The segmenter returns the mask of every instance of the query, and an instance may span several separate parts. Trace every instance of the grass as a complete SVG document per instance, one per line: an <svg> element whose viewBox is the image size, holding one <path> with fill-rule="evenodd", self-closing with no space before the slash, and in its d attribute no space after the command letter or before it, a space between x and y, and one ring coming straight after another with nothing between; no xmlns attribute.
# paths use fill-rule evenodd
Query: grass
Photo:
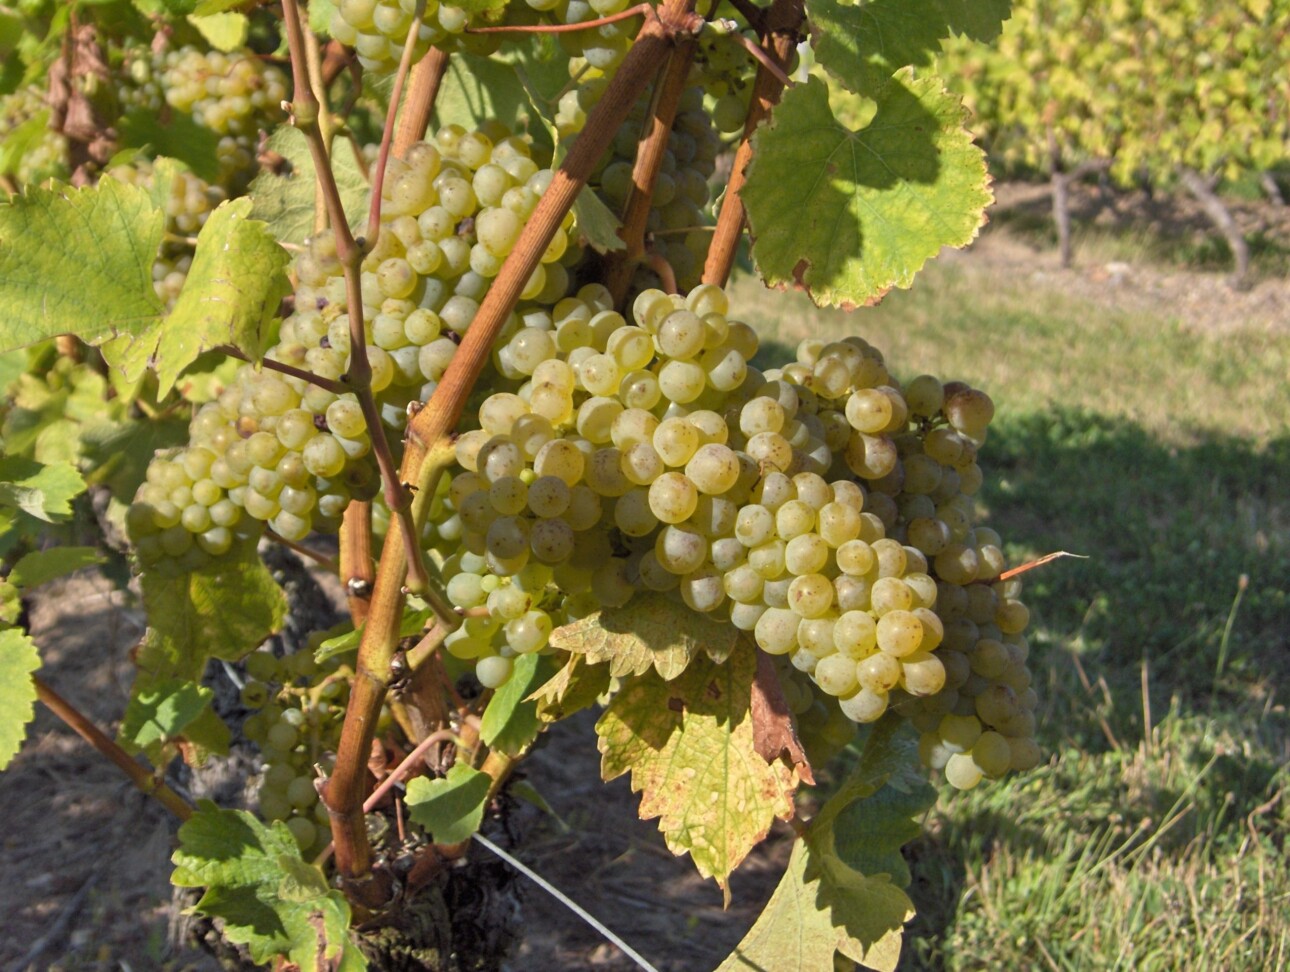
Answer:
<svg viewBox="0 0 1290 972"><path fill-rule="evenodd" d="M1090 559L1059 561L1027 576L1027 599L1032 611L1032 663L1041 695L1041 740L1052 758L1034 773L944 797L909 853L918 910L901 966L909 970L1280 969L1290 966L1290 871L1284 853L1290 830L1290 723L1280 691L1290 656L1290 395L1290 338L1238 331L1220 339L1185 332L1167 317L1119 316L1024 280L993 276L967 262L926 269L911 292L893 294L877 307L849 313L817 311L803 298L775 302L776 318L765 315L755 280L742 279L733 306L765 336L768 361L804 338L860 333L882 350L898 376L927 372L970 381L992 393L999 411L983 456L982 510L1005 537L1011 563L1053 550L1079 551Z"/></svg>

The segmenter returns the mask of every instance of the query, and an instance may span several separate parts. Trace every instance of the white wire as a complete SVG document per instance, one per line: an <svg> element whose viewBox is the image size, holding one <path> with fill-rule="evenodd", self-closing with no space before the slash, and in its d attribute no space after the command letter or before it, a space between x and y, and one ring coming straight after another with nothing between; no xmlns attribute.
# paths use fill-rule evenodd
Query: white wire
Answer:
<svg viewBox="0 0 1290 972"><path fill-rule="evenodd" d="M544 878L480 834L474 833L472 838L533 881L572 911L609 941L615 945L640 968L646 972L659 972L650 963L602 923Z"/></svg>

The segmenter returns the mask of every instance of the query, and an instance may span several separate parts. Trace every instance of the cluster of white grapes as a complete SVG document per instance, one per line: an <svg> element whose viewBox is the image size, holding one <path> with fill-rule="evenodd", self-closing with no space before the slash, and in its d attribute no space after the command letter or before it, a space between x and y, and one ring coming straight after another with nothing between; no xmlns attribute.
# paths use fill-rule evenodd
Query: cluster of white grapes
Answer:
<svg viewBox="0 0 1290 972"><path fill-rule="evenodd" d="M491 688L507 681L516 655L549 651L552 628L601 608L625 605L639 589L672 593L690 609L728 620L779 661L789 702L803 715L827 698L852 726L894 710L919 728L924 760L959 787L1037 762L1024 607L1016 580L999 581L1004 566L998 534L973 522L973 498L983 479L976 458L994 409L984 392L922 375L901 386L879 352L862 339L803 342L793 363L763 373L749 364L758 347L754 331L732 319L723 289L701 284L682 296L642 290L624 317L603 285L589 283L567 298L578 253L576 228L568 221L557 233L497 340L472 429L456 440L456 472L439 483L424 537L440 567L448 597L468 618L445 642ZM357 400L293 375L247 366L220 396L197 412L187 449L155 460L127 520L141 560L151 569L188 569L258 535L264 522L287 540L335 528L348 501L378 489L368 429ZM362 265L362 293L374 389L384 425L404 429L409 402L428 400L549 180L518 139L448 126L392 164L386 184L381 237ZM269 358L338 382L349 368L350 334L345 287L332 235L323 233L299 255L295 305Z"/></svg>
<svg viewBox="0 0 1290 972"><path fill-rule="evenodd" d="M469 7L425 0L419 15L417 0L339 0L329 26L332 37L355 50L358 59L366 71L386 73L393 71L400 61L410 31L415 29L414 59L419 59L433 46L448 51L462 49L475 54L486 55L495 51L501 42L493 36L465 34L466 28L493 22L473 14ZM513 9L523 5L507 4L506 11Z"/></svg>
<svg viewBox="0 0 1290 972"><path fill-rule="evenodd" d="M284 820L306 856L319 852L330 838L329 812L320 799L315 783L331 772L349 690L348 673L333 660L320 667L309 649L281 657L261 649L246 658L247 678L241 692L241 703L254 711L243 723L243 734L258 747L263 761L258 792L259 811L266 821Z"/></svg>
<svg viewBox="0 0 1290 972"><path fill-rule="evenodd" d="M355 393L339 393L297 376L246 365L217 399L202 406L192 421L189 445L175 455L154 460L126 520L142 562L151 568L188 570L230 549L239 532L257 535L263 522L280 536L296 542L315 530L335 530L350 498L369 498L378 487L368 428ZM387 175L382 235L362 265L363 312L372 383L385 425L396 433L406 426L408 403L431 396L490 283L552 177L529 157L525 143L449 126L392 162ZM266 357L333 382L342 380L350 364L350 324L344 278L332 234L315 237L296 260L295 311L280 325L279 342ZM555 237L525 291L526 298L554 303L568 288L569 273L561 261L577 260L578 248L563 229ZM533 315L520 309L511 328Z"/></svg>
<svg viewBox="0 0 1290 972"><path fill-rule="evenodd" d="M48 127L49 113L44 94L38 87L21 87L0 99L0 142L7 143L21 127L28 127L22 151L13 156L10 169L0 170L0 174L11 175L18 186L37 185L51 178L61 179L67 176L67 142L64 136Z"/></svg>
<svg viewBox="0 0 1290 972"><path fill-rule="evenodd" d="M487 606L487 616L470 618L445 644L457 656L479 659L477 673L487 687L506 681L514 655L545 650L554 624L630 600L649 571L663 571L650 551L663 524L687 522L700 507L699 488L708 496L727 492L738 478L748 487L758 474L754 463L723 445L725 425L717 409L743 383L758 342L748 325L726 319L726 295L717 287L698 287L684 298L649 290L636 299L632 324L613 309L612 298L602 285L590 284L502 339L495 352L497 372L521 382L515 392L497 392L483 401L478 412L480 428L459 437L456 474L431 508L437 546L449 552L443 567L449 600L463 609Z"/></svg>
<svg viewBox="0 0 1290 972"><path fill-rule="evenodd" d="M696 54L696 66L701 74L703 90L708 97L707 101L713 123L723 135L742 133L750 102L752 86L752 77L755 65L749 52L731 37L730 32L742 28L713 25L701 33Z"/></svg>

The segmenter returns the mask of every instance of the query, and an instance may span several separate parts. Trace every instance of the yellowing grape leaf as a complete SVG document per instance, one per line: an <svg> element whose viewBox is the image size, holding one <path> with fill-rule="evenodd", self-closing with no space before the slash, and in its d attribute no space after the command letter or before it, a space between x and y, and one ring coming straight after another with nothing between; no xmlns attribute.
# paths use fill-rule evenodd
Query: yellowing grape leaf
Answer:
<svg viewBox="0 0 1290 972"><path fill-rule="evenodd" d="M902 935L900 923L877 939L869 942L853 937L829 907L820 903L821 881L806 878L806 870L813 851L802 841L797 841L785 873L767 905L745 937L715 972L817 972L833 969L835 953L840 952L867 968L891 972L898 961ZM889 914L912 915L908 900L900 890L876 881L873 888L864 889L859 907L870 907Z"/></svg>
<svg viewBox="0 0 1290 972"><path fill-rule="evenodd" d="M422 777L414 778L408 785L406 802L412 819L427 829L435 843L454 844L466 840L480 828L491 783L489 775L460 762L451 767L444 778L432 780Z"/></svg>
<svg viewBox="0 0 1290 972"><path fill-rule="evenodd" d="M582 655L571 654L562 669L528 697L537 704L537 717L547 723L558 721L591 705L609 689L611 677L607 666L589 664Z"/></svg>
<svg viewBox="0 0 1290 972"><path fill-rule="evenodd" d="M210 657L236 660L255 648L261 641L280 627L286 615L285 596L257 556L255 536L236 543L229 553L190 573L163 575L154 570L145 570L141 576L142 594L149 627L135 659L139 669L135 684L135 693L170 679L199 679Z"/></svg>
<svg viewBox="0 0 1290 972"><path fill-rule="evenodd" d="M291 257L271 238L264 223L247 218L253 206L248 198L222 203L202 226L193 260L179 298L159 330L129 339L118 339L103 348L106 357L129 377L135 377L149 357L153 358L158 378L158 393L164 395L172 388L178 375L203 352L220 345L234 345L256 360L262 353L268 331L282 300L292 290L285 271Z"/></svg>
<svg viewBox="0 0 1290 972"><path fill-rule="evenodd" d="M588 663L608 662L610 674L616 677L644 674L652 667L668 682L680 675L701 650L718 663L729 656L741 633L731 625L719 623L659 593L646 591L637 594L624 607L603 609L553 631L550 640L551 645L585 656Z"/></svg>
<svg viewBox="0 0 1290 972"><path fill-rule="evenodd" d="M190 15L186 18L190 24L197 29L212 47L226 53L236 50L245 44L249 26L249 21L245 14L224 12L202 16Z"/></svg>
<svg viewBox="0 0 1290 972"><path fill-rule="evenodd" d="M171 882L179 887L203 887L207 889L192 910L224 921L223 933L230 941L247 945L254 962L265 965L277 957L287 958L303 972L364 972L368 963L349 936L350 910L342 892L330 888L322 871L302 860L297 843L284 822L266 825L246 811L220 809L206 800L179 831L180 848L171 856L175 867Z"/></svg>
<svg viewBox="0 0 1290 972"><path fill-rule="evenodd" d="M669 683L653 671L625 684L596 724L602 758L602 776L607 782L630 770L632 790L641 792L640 818L660 817L660 829L674 854L689 853L702 876L713 877L728 894L726 877L766 834L775 816L786 818L794 811L792 795L797 783L796 775L781 762L769 763L756 752L749 700L756 664L752 650L735 651L723 665L706 658L698 659L679 677Z"/></svg>
<svg viewBox="0 0 1290 972"><path fill-rule="evenodd" d="M18 751L25 735L26 727L33 717L36 693L32 675L41 665L36 645L27 634L15 627L0 631L0 770L6 768Z"/></svg>
<svg viewBox="0 0 1290 972"><path fill-rule="evenodd" d="M118 333L137 333L155 324L163 309L152 285L152 267L163 234L164 212L156 207L145 190L106 178L92 188L32 188L0 205L0 307L0 350L8 350L64 333L73 334L90 343L96 343Z"/></svg>
<svg viewBox="0 0 1290 972"><path fill-rule="evenodd" d="M940 51L942 40L954 33L965 33L981 41L996 38L1010 10L1009 0L860 0L854 3L843 3L838 0L807 0L806 7L817 61L853 91L866 94L881 86L896 70L909 65L929 66Z"/></svg>
<svg viewBox="0 0 1290 972"><path fill-rule="evenodd" d="M946 92L938 78L916 79L905 69L875 94L876 111L868 125L854 132L833 115L825 83L816 77L787 91L770 119L754 136L754 154L742 195L754 240L751 254L768 285L804 287L817 303L843 307L873 303L892 287L908 287L925 262L945 246L963 246L976 236L991 198L984 156L963 127L965 113L958 98Z"/></svg>

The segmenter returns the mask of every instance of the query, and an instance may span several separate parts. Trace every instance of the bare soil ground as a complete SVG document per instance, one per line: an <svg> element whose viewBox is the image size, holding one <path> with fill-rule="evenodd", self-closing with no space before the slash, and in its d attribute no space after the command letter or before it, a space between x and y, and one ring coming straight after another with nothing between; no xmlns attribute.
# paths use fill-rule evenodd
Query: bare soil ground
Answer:
<svg viewBox="0 0 1290 972"><path fill-rule="evenodd" d="M41 708L25 745L12 767L0 777L0 972L25 970L205 972L216 967L205 955L169 944L172 919L168 874L175 827L165 812L131 788L117 772ZM521 857L614 929L664 972L696 972L714 967L740 939L773 889L788 851L786 835L775 832L732 879L733 905L723 911L721 892L665 848L653 822L635 819L637 800L623 779L601 786L589 717L559 728L528 763L528 774L560 819L532 812L522 817ZM1029 284L1116 310L1174 316L1186 326L1217 334L1243 329L1290 331L1290 281L1265 276L1246 292L1231 291L1220 274L1138 263L1078 252L1074 268L1062 269L1054 253L1007 225L1020 214L1039 222L1048 208L1044 187L1004 185L994 226L968 251L944 256L967 272L1025 278ZM33 598L29 628L42 649L45 679L101 725L113 730L125 707L132 675L127 653L142 635L142 617L130 596L92 572L45 586ZM509 972L593 969L617 972L633 967L621 952L535 887L524 895L524 935ZM1108 227L1135 225L1163 235L1208 233L1195 206L1134 195L1104 197L1094 188L1080 186L1076 219ZM1254 204L1235 207L1245 229L1290 248L1290 210Z"/></svg>

